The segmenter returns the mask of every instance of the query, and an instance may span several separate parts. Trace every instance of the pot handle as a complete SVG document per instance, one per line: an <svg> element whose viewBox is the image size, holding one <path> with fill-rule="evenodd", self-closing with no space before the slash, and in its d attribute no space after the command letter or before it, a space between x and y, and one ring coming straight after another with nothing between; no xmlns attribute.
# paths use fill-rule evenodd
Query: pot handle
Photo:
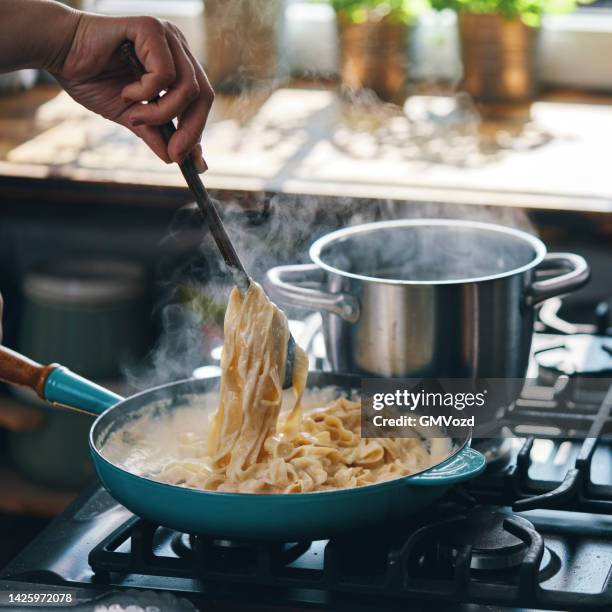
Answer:
<svg viewBox="0 0 612 612"><path fill-rule="evenodd" d="M436 467L427 470L408 479L408 484L422 486L438 486L442 485L453 484L476 477L486 468L486 460L483 454L472 448L467 445L455 455Z"/></svg>
<svg viewBox="0 0 612 612"><path fill-rule="evenodd" d="M533 282L526 290L525 299L527 305L534 306L550 298L574 291L585 285L590 280L590 269L585 259L580 255L569 253L548 253L537 270L556 269L562 268L568 271L558 276Z"/></svg>
<svg viewBox="0 0 612 612"><path fill-rule="evenodd" d="M80 412L84 412L91 415L98 415L108 408L123 400L121 396L106 389L74 373L59 364L52 364L44 366L4 346L0 346L0 380L10 384L28 387L34 390L40 398L54 405Z"/></svg>
<svg viewBox="0 0 612 612"><path fill-rule="evenodd" d="M320 289L301 286L299 284L306 283L320 287L324 283L325 272L315 264L302 264L280 266L270 269L267 273L264 284L267 292L273 299L285 304L299 306L314 310L323 310L336 315L349 322L354 323L358 321L360 314L360 307L357 298L349 294L334 294L325 292Z"/></svg>

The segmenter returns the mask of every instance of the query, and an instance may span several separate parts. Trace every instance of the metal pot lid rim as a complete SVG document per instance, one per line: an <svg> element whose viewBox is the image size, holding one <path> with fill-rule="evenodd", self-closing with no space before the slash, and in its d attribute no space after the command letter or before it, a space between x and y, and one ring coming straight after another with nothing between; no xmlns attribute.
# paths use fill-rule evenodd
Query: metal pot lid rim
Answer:
<svg viewBox="0 0 612 612"><path fill-rule="evenodd" d="M418 285L422 286L441 285L457 285L497 280L519 274L535 267L543 260L547 252L546 247L540 239L524 231L495 224L473 221L465 221L453 219L403 219L397 220L368 223L348 227L327 234L315 241L311 246L309 252L311 260L323 269L331 273L358 280L391 285ZM409 227L413 226L444 226L477 229L509 235L522 240L532 246L536 254L532 260L523 266L495 274L478 277L469 277L460 279L419 281L415 280L403 280L379 278L357 274L339 269L324 262L321 258L321 253L324 248L338 239L352 235L376 231L382 229Z"/></svg>

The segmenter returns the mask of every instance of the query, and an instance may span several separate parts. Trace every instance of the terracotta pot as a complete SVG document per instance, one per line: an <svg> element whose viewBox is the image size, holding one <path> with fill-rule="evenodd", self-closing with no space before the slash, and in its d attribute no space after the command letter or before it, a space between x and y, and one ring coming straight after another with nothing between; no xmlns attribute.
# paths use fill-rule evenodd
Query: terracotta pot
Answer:
<svg viewBox="0 0 612 612"><path fill-rule="evenodd" d="M228 93L237 93L247 88L258 86L268 87L273 85L277 76L277 67L278 25L280 21L282 0L207 0L205 4L206 46L206 65L207 73L215 90Z"/></svg>
<svg viewBox="0 0 612 612"><path fill-rule="evenodd" d="M408 69L408 48L409 26L401 23L393 23L386 20L370 21L358 24L351 23L339 15L338 22L341 51L341 72L342 86L351 89L371 89L384 101L401 103L405 98Z"/></svg>
<svg viewBox="0 0 612 612"><path fill-rule="evenodd" d="M539 29L526 26L520 19L508 20L497 14L483 14L461 13L459 17L459 25L462 49L463 73L463 87L476 101L500 103L529 101L535 95L537 88L537 77L535 67L535 55Z"/></svg>

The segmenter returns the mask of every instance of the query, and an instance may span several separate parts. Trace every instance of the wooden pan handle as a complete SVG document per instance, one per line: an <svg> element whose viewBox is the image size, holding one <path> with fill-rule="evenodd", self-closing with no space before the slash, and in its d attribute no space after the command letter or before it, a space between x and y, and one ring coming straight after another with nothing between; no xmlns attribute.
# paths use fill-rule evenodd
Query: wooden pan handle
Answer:
<svg viewBox="0 0 612 612"><path fill-rule="evenodd" d="M8 383L28 387L32 389L43 399L45 399L44 394L46 380L51 372L58 367L58 364L52 364L44 366L14 351L3 346L0 346L0 380Z"/></svg>

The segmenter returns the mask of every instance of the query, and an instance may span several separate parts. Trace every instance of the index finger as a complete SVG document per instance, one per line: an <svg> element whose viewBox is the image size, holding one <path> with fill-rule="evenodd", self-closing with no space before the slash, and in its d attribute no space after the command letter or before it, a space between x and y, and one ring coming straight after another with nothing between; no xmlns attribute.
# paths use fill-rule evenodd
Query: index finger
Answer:
<svg viewBox="0 0 612 612"><path fill-rule="evenodd" d="M127 28L126 35L128 39L133 41L136 54L145 69L145 74L137 81L126 86L122 91L122 99L127 102L146 102L153 99L172 84L176 78L176 70L174 60L168 43L163 25L156 18L144 17L131 20L132 26Z"/></svg>

